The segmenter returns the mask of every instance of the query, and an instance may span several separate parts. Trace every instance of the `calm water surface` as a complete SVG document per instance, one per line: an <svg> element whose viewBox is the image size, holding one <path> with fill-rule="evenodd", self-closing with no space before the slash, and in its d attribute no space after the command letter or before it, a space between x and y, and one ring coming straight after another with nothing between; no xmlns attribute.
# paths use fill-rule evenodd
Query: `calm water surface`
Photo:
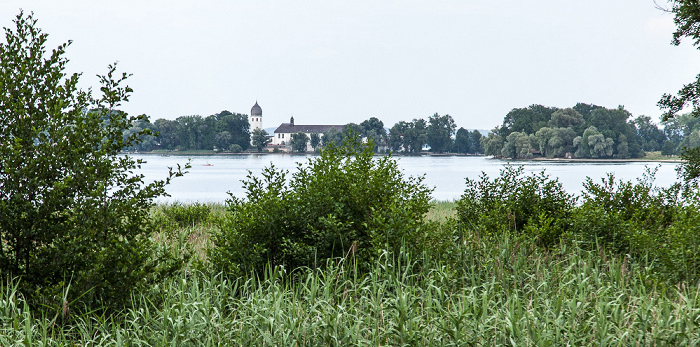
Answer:
<svg viewBox="0 0 700 347"><path fill-rule="evenodd" d="M159 202L223 202L229 197L228 192L238 197L245 197L241 181L245 179L249 171L254 175L260 175L262 169L273 164L277 168L287 170L291 173L296 171L298 163L304 163L314 156L298 155L267 155L173 156L165 157L154 155L141 154L132 156L146 161L139 173L144 174L146 182L167 177L168 167L176 167L178 163L184 165L190 157L192 167L184 177L177 178L165 189L172 197L159 198ZM399 165L406 175L414 176L425 175L425 184L434 188L433 197L438 200L451 200L458 199L465 189L465 178L477 179L483 171L493 179L507 163L503 161L480 157L397 157ZM625 162L617 163L550 163L524 161L512 163L524 166L526 173L543 171L558 179L569 193L580 194L585 177L590 177L598 182L609 173L613 173L617 179L635 180L643 175L647 167L658 168L655 183L659 186L668 186L676 182L676 163Z"/></svg>

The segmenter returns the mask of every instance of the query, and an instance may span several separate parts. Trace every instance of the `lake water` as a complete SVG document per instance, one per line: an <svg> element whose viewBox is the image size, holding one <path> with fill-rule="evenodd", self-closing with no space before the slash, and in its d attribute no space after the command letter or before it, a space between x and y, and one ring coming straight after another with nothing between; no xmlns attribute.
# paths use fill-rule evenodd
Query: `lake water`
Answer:
<svg viewBox="0 0 700 347"><path fill-rule="evenodd" d="M223 202L229 197L227 191L238 197L245 197L241 182L250 171L255 175L259 175L263 169L271 164L280 169L288 170L290 174L295 171L298 163L304 163L315 156L308 155L228 155L184 156L176 155L165 157L157 155L140 154L131 156L147 161L138 173L144 174L146 182L167 177L168 167L176 167L178 163L184 165L190 157L192 167L184 177L176 178L165 190L172 196L159 198L158 202ZM465 187L465 178L477 179L482 171L494 179L507 162L483 157L396 157L399 166L407 176L426 175L425 183L431 187L435 187L433 198L439 200L454 200L460 197ZM675 169L678 164L674 163L632 162L600 162L592 163L572 162L564 163L523 161L512 164L524 166L526 173L544 171L552 177L557 177L569 193L580 194L585 177L591 177L597 182L609 173L613 173L617 179L635 180L643 175L647 167L658 168L656 179L657 186L669 186L677 181Z"/></svg>

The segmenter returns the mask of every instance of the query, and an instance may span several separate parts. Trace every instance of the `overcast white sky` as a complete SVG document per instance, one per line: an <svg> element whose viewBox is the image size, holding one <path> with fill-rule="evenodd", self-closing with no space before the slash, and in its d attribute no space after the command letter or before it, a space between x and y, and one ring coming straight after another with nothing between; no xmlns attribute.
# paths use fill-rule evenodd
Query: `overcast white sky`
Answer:
<svg viewBox="0 0 700 347"><path fill-rule="evenodd" d="M148 114L152 120L190 115L206 116L224 110L248 114L256 99L263 109L264 127L273 127L293 116L298 124L331 124L362 121L374 115L390 127L398 121L449 113L460 127L490 129L501 123L508 110L535 104L570 108L580 101L608 107L623 105L635 116L645 114L658 121L660 112L655 104L664 92L675 92L700 72L700 52L687 42L678 47L669 45L674 28L672 16L656 9L653 0L504 0L482 1L456 0L310 0L198 1L94 0L3 0L0 6L0 27L10 27L20 8L34 12L41 28L50 36L50 48L68 40L74 40L68 51L71 72L83 72L83 87L98 87L95 75L105 73L108 64L118 60L121 71L133 73L128 83L135 91L130 102L122 108L132 114Z"/></svg>

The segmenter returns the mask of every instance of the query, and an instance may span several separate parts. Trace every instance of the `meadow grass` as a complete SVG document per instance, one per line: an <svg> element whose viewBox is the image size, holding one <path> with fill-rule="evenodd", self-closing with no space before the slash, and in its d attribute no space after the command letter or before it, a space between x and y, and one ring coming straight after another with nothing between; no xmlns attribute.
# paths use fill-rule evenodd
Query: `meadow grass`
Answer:
<svg viewBox="0 0 700 347"><path fill-rule="evenodd" d="M96 312L74 316L61 310L50 316L35 316L17 290L17 279L9 279L0 287L0 345L212 346L217 345L254 346L338 346L342 345L451 346L513 345L534 346L587 345L655 345L692 346L700 344L700 289L697 284L661 285L626 258L613 257L603 252L582 251L577 245L562 243L556 249L547 251L527 246L506 235L487 240L473 233L458 243L459 256L445 263L425 254L382 254L363 275L357 272L351 258L331 260L316 269L269 268L261 275L230 279L189 269L143 292L133 293L132 305L120 313L108 317ZM195 223L163 232L173 237L190 240L195 231L204 234L217 223L210 216ZM440 215L450 215L448 202L441 209Z"/></svg>
<svg viewBox="0 0 700 347"><path fill-rule="evenodd" d="M449 218L456 217L456 212L457 202L453 201L432 201L430 209L426 216L426 220L438 222L443 222Z"/></svg>

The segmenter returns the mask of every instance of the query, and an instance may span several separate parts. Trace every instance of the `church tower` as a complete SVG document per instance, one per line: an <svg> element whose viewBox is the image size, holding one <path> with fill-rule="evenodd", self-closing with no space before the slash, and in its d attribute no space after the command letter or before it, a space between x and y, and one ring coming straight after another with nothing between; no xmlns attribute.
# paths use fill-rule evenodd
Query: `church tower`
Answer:
<svg viewBox="0 0 700 347"><path fill-rule="evenodd" d="M250 130L251 132L256 129L262 129L262 110L261 108L256 101L255 105L252 107L250 115Z"/></svg>

